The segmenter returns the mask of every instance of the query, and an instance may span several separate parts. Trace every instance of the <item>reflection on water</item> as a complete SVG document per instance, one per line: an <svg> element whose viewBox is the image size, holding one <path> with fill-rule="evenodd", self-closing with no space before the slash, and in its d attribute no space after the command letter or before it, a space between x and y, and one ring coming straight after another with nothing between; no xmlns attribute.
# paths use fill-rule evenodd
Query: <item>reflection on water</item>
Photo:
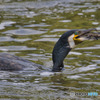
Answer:
<svg viewBox="0 0 100 100"><path fill-rule="evenodd" d="M5 26L11 26L11 25L16 23L17 22L9 21L5 21L7 22L2 22L0 25L0 30L5 29Z"/></svg>
<svg viewBox="0 0 100 100"><path fill-rule="evenodd" d="M96 64L100 64L100 60L92 60L92 61L98 63Z"/></svg>
<svg viewBox="0 0 100 100"><path fill-rule="evenodd" d="M2 36L4 37L0 37L0 42L9 41L13 41L20 42L24 42L32 39L28 38L22 39L14 39L8 36Z"/></svg>
<svg viewBox="0 0 100 100"><path fill-rule="evenodd" d="M71 30L69 29L54 29L50 32L61 32L59 31L63 32L61 31L65 32Z"/></svg>
<svg viewBox="0 0 100 100"><path fill-rule="evenodd" d="M58 40L58 38L41 38L43 39L34 40L37 41L50 41L57 42Z"/></svg>
<svg viewBox="0 0 100 100"><path fill-rule="evenodd" d="M94 49L100 49L100 45L95 45L97 46L92 47L94 46L90 47L86 47L82 48L76 48L77 51L79 49L82 50Z"/></svg>
<svg viewBox="0 0 100 100"><path fill-rule="evenodd" d="M8 51L12 51L25 50L36 50L36 48L29 48L25 46L2 46L1 48L0 46L0 50L5 51L5 50Z"/></svg>
<svg viewBox="0 0 100 100"><path fill-rule="evenodd" d="M24 25L24 27L42 27L51 26L44 23L39 23L41 24L34 24L28 25Z"/></svg>
<svg viewBox="0 0 100 100"><path fill-rule="evenodd" d="M5 52L11 54L15 54L33 62L43 65L41 69L37 70L31 66L27 65L27 67L23 71L15 72L0 71L0 100L12 100L16 99L27 100L65 100L69 99L69 100L73 99L80 100L99 100L100 96L96 97L83 96L79 97L78 96L74 97L70 96L70 92L74 91L75 92L93 92L97 91L99 95L100 85L100 50L100 46L99 41L89 41L77 47L72 51L69 54L64 63L66 68L61 72L56 73L50 72L53 65L51 60L52 56L52 50L55 43L62 34L67 31L71 29L87 29L93 27L100 31L100 10L99 12L100 6L100 2L96 1L92 2L92 0L27 0L29 1L23 0L0 0L0 52Z"/></svg>
<svg viewBox="0 0 100 100"><path fill-rule="evenodd" d="M42 34L46 32L36 30L28 29L19 29L15 30L10 30L2 33L7 34L22 35L27 35L38 34Z"/></svg>
<svg viewBox="0 0 100 100"><path fill-rule="evenodd" d="M62 20L59 22L71 22L71 20Z"/></svg>

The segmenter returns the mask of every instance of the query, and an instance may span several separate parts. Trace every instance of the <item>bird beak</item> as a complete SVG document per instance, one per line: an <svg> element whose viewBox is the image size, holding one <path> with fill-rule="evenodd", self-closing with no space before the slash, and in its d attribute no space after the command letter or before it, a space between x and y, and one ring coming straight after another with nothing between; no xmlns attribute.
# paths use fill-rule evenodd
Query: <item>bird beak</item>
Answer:
<svg viewBox="0 0 100 100"><path fill-rule="evenodd" d="M96 40L100 39L100 33L98 32L97 31L95 28L91 28L93 29L83 30L77 30L74 34L73 40L75 41L75 44L78 44L86 40L92 40L90 39L95 40Z"/></svg>

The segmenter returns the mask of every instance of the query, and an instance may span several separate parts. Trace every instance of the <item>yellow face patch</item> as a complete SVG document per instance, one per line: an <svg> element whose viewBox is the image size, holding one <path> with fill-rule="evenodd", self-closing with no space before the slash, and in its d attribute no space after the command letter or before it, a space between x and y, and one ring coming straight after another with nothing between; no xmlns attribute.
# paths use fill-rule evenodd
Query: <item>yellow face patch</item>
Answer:
<svg viewBox="0 0 100 100"><path fill-rule="evenodd" d="M82 42L83 41L79 38L75 38L79 36L74 34L73 40L75 41L75 44L78 44Z"/></svg>

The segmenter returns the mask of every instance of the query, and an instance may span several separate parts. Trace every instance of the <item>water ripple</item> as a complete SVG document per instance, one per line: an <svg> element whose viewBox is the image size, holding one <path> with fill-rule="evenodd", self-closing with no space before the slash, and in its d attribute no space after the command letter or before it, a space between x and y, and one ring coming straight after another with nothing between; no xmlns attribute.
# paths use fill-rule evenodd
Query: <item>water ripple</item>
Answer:
<svg viewBox="0 0 100 100"><path fill-rule="evenodd" d="M21 35L29 35L42 34L46 32L47 31L42 31L30 29L19 29L15 30L9 30L2 33L4 34L8 34Z"/></svg>

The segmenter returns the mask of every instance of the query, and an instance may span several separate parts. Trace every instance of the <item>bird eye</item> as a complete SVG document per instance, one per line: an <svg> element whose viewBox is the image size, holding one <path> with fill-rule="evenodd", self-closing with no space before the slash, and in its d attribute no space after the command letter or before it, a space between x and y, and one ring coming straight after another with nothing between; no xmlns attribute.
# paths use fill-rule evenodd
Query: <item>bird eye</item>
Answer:
<svg viewBox="0 0 100 100"><path fill-rule="evenodd" d="M76 32L73 34L77 35L80 33Z"/></svg>

